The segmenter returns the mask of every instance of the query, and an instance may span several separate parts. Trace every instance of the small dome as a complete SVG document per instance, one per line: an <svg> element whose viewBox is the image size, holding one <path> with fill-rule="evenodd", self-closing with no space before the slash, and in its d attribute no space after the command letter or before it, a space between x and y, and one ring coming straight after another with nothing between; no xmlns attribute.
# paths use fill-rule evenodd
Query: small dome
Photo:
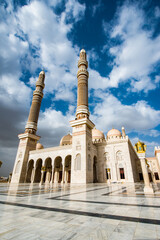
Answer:
<svg viewBox="0 0 160 240"><path fill-rule="evenodd" d="M108 138L115 138L113 137L117 138L115 137L121 137L121 132L118 130L113 128L113 130L112 128L109 132L108 130L107 137Z"/></svg>
<svg viewBox="0 0 160 240"><path fill-rule="evenodd" d="M69 133L68 135L63 136L60 142L60 146L67 145L71 145L72 143L72 137Z"/></svg>
<svg viewBox="0 0 160 240"><path fill-rule="evenodd" d="M36 150L44 149L43 145L41 143L37 143L36 146Z"/></svg>
<svg viewBox="0 0 160 240"><path fill-rule="evenodd" d="M105 139L103 132L95 128L93 129L92 130L92 140L99 139Z"/></svg>

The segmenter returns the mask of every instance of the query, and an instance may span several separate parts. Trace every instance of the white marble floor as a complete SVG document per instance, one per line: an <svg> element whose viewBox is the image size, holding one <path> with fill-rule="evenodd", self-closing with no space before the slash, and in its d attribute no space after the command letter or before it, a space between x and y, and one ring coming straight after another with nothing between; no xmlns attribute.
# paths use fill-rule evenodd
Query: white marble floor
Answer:
<svg viewBox="0 0 160 240"><path fill-rule="evenodd" d="M18 240L27 239L40 239L44 240L51 239L59 239L63 240L76 239L82 240L89 239L91 240L96 239L127 240L134 239L141 240L148 239L152 240L156 239L160 239L160 192L157 186L154 187L156 191L154 195L143 195L143 185L139 184L110 184L112 185L102 184L74 185L44 185L40 187L39 184L24 184L16 185L0 184L0 239L14 239Z"/></svg>

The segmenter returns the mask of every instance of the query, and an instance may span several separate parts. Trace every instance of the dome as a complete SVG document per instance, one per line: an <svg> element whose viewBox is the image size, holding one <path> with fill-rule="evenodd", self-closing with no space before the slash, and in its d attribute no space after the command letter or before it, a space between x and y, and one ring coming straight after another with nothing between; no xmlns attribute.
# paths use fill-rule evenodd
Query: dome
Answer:
<svg viewBox="0 0 160 240"><path fill-rule="evenodd" d="M72 137L69 133L68 135L63 136L60 142L60 146L67 145L71 145L72 143Z"/></svg>
<svg viewBox="0 0 160 240"><path fill-rule="evenodd" d="M95 128L93 129L92 130L92 140L99 139L105 139L103 132Z"/></svg>
<svg viewBox="0 0 160 240"><path fill-rule="evenodd" d="M114 138L119 137L117 138L121 137L121 132L118 130L113 128L113 130L112 128L109 132L108 130L107 137L108 138Z"/></svg>
<svg viewBox="0 0 160 240"><path fill-rule="evenodd" d="M36 150L44 149L43 145L41 143L37 143L36 146Z"/></svg>

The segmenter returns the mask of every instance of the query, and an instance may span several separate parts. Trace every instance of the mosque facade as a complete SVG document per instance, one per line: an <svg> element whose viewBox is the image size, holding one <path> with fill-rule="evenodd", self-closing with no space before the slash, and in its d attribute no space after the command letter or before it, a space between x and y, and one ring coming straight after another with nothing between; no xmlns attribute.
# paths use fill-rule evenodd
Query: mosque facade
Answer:
<svg viewBox="0 0 160 240"><path fill-rule="evenodd" d="M123 127L121 131L114 129L109 130L105 139L105 137L102 131L96 129L94 124L89 118L88 95L88 65L86 53L83 48L80 52L80 57L78 63L78 70L77 77L78 81L77 96L77 105L76 116L74 120L70 121L70 125L72 128L72 134L65 135L61 140L58 147L44 148L39 141L40 137L36 135L39 113L43 94L45 75L44 71L40 72L39 77L36 83L36 88L34 92L28 120L23 134L19 134L19 144L16 157L12 175L11 183L74 183L72 184L81 183L99 183L128 182L132 183L137 182L144 181L147 191L153 192L150 182L159 182L160 174L160 147L155 147L155 157L147 158L145 154L146 150L145 144L139 141L133 148L133 146Z"/></svg>

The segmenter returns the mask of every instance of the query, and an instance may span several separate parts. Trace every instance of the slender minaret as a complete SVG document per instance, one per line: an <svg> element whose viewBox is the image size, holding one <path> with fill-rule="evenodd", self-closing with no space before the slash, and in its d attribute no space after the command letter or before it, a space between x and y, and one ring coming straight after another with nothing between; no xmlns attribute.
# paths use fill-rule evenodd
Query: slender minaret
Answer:
<svg viewBox="0 0 160 240"><path fill-rule="evenodd" d="M45 85L44 84L45 76L45 72L43 71L41 71L39 75L39 77L36 83L36 89L33 93L33 97L32 102L28 119L25 129L26 129L25 132L32 133L32 134L36 134L37 128L38 119L40 110L41 103L43 96L43 90Z"/></svg>
<svg viewBox="0 0 160 240"><path fill-rule="evenodd" d="M73 129L72 138L72 152L71 173L71 183L92 183L93 181L93 161L92 154L93 156L92 149L92 129L93 129L95 125L93 124L89 118L88 97L88 77L89 75L87 70L88 64L85 50L83 48L80 52L80 57L78 63L78 71L77 75L78 83L77 93L78 97L77 98L77 102L76 119L72 121L70 121L70 125L71 125Z"/></svg>
<svg viewBox="0 0 160 240"><path fill-rule="evenodd" d="M77 101L77 106L76 115L77 119L83 118L86 117L88 118L89 117L88 100L88 79L89 75L87 70L88 66L87 58L86 53L84 49L83 48L80 52L80 57L78 63L78 67L79 69L77 75L78 82Z"/></svg>
<svg viewBox="0 0 160 240"><path fill-rule="evenodd" d="M27 168L29 157L29 152L36 149L36 146L37 142L40 138L41 137L36 135L38 119L40 110L41 102L43 97L43 93L44 85L45 75L44 71L40 71L39 77L36 83L36 89L33 93L33 97L29 115L27 123L25 129L25 133L21 134L18 135L19 139L20 139L16 157L12 175L11 183L24 183L26 179Z"/></svg>

